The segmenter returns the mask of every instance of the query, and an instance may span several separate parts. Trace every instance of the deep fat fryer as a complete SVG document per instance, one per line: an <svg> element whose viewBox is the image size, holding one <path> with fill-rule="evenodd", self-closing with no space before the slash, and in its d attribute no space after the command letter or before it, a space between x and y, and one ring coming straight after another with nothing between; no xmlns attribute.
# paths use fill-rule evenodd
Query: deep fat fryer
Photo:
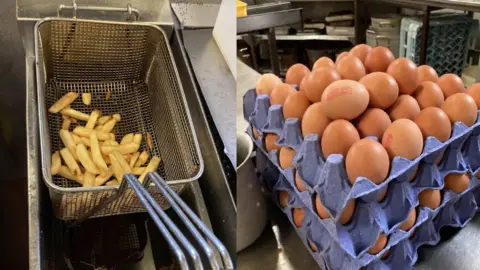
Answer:
<svg viewBox="0 0 480 270"><path fill-rule="evenodd" d="M184 184L198 179L203 171L203 162L183 91L166 36L160 27L146 23L67 19L59 18L45 18L35 25L35 49L41 154L43 178L48 188L55 214L58 218L78 222L88 218L147 211L172 249L182 269L188 269L191 264L197 269L203 269L199 254L204 252L212 269L233 269L233 265L226 249L176 193L181 192ZM52 176L50 171L51 153L63 147L58 134L61 124L58 116L47 114L47 110L56 100L69 91L80 93L92 93L92 103L105 114L121 113L122 119L116 127L116 140L129 133L140 131L144 135L151 133L153 145L150 154L160 156L162 161L157 172L150 173L142 184L131 174L125 175L119 186L82 187L73 181L57 176ZM81 10L128 13L127 19L135 21L140 12L129 5L125 8L109 8L77 6L74 1L73 6L59 6L58 13L68 9L72 10L74 15ZM201 251L197 251L162 210L171 206L194 236ZM70 105L73 109L86 113L92 111L78 100ZM223 264L218 262L208 240L220 254ZM111 92L111 100L105 100L106 92ZM145 149L145 141L140 147Z"/></svg>

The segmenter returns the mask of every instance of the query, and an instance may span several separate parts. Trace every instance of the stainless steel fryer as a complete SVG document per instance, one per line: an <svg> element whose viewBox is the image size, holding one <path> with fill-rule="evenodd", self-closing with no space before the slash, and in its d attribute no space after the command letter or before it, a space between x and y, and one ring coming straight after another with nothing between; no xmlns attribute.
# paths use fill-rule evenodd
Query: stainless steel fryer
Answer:
<svg viewBox="0 0 480 270"><path fill-rule="evenodd" d="M35 27L35 40L37 75L37 94L39 106L39 118L42 170L45 182L48 188L56 216L64 220L80 219L90 211L89 217L97 217L146 211L130 187L121 192L118 186L105 186L85 188L74 182L58 176L52 176L50 172L51 153L64 147L58 135L61 125L61 116L47 113L47 109L59 98L68 91L92 93L92 106L85 106L79 99L72 104L72 108L85 113L90 113L93 108L99 109L105 114L121 113L122 118L115 128L117 140L132 132L151 133L153 140L153 149L150 154L159 156L162 160L158 173L177 192L181 192L183 184L198 179L203 171L203 162L182 87L165 33L158 27L150 24L131 22L114 22L57 18L47 18L38 22ZM149 186L148 191L162 208L168 208L169 204L154 186ZM107 101L105 95L107 91L111 91L111 99ZM140 149L146 149L144 139ZM106 205L105 200L114 200Z"/></svg>

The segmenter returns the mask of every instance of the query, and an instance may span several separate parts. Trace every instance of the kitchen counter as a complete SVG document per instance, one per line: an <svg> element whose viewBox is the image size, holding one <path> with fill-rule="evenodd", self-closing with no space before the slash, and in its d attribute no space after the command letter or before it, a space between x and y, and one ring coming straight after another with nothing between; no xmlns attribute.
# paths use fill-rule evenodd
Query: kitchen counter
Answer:
<svg viewBox="0 0 480 270"><path fill-rule="evenodd" d="M276 206L270 205L269 210L270 226L268 226L258 240L251 246L237 254L237 258L239 270L255 269L270 270L315 269L319 267L310 255L286 217ZM443 228L441 232L442 240L436 247L426 246L419 249L419 258L413 269L417 270L442 269L456 269L469 270L480 269L480 251L477 247L480 240L480 215L477 215L462 231L455 228ZM242 98L246 91L254 87L260 74L238 60L237 71L237 130L242 131L246 130L247 122L243 119Z"/></svg>

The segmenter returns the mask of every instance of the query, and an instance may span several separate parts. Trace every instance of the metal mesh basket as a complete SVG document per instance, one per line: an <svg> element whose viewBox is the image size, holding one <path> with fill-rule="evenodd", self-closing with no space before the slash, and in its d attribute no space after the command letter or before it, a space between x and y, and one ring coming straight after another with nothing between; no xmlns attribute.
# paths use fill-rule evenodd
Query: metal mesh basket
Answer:
<svg viewBox="0 0 480 270"><path fill-rule="evenodd" d="M158 155L162 160L157 172L170 184L175 191L180 192L184 183L196 180L203 173L203 162L182 88L166 36L160 28L152 25L137 23L126 23L55 18L41 20L35 28L40 137L43 175L49 190L56 216L65 220L76 219L118 191L118 186L106 186L85 188L74 182L59 176L52 176L50 172L51 153L64 147L59 137L62 118L57 114L47 114L47 109L64 94L70 91L92 93L92 106L86 106L78 98L70 107L88 114L95 108L101 110L104 115L120 113L122 118L115 128L116 140L121 139L125 135L132 132L152 135L153 148L149 156ZM121 196L92 216L96 217L145 211L132 190L128 188ZM168 203L164 200L159 191L152 187L148 190L163 208L168 208ZM105 94L111 91L111 99L106 101ZM144 139L139 149L146 149Z"/></svg>

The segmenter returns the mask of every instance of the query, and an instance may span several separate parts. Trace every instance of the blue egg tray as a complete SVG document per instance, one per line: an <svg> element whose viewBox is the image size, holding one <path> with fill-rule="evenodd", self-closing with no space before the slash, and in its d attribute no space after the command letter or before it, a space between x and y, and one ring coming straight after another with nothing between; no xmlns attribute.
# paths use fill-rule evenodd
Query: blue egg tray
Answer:
<svg viewBox="0 0 480 270"><path fill-rule="evenodd" d="M275 190L287 190L295 200L289 201L307 209L309 222L316 233L310 236L318 238L329 236L336 245L356 263L365 266L377 258L367 253L368 249L373 245L381 232L389 236L388 248L405 241L404 236L410 234L398 228L406 219L411 210L418 206L418 193L425 189L443 189L444 183L443 178L450 173L468 173L472 178L467 190L460 195L447 190L442 191L442 205L434 211L423 207L417 213L417 227L426 210L429 219L433 219L446 210L452 201L456 202L465 197L473 198L472 192L479 182L472 174L480 168L480 121L468 129L463 123L456 123L453 127L451 138L443 144L431 136L425 140L423 153L416 159L412 161L396 156L391 164L390 174L384 182L378 185L365 178L360 178L351 186L346 175L343 156L337 154L331 155L325 160L320 149L320 137L314 133L303 138L299 120L294 118L283 120L282 105L269 106L269 97L265 95L256 96L255 90L249 90L244 97L244 117L251 123L248 132L258 147L274 165L265 167L267 171L276 181L266 185ZM277 150L265 153L263 138L265 133L273 133L278 135L277 145L294 148L296 153L293 159L294 168L283 169L279 167ZM351 199L356 199L356 207L351 222L342 226L338 221L340 214ZM316 194L320 196L322 203L332 218L320 219L315 210L314 201ZM463 226L467 223L452 223L452 218L443 215L437 223L437 233L441 226ZM475 202L470 211L461 208L458 220L470 220L477 208ZM307 187L306 191L300 192L295 185L295 170ZM387 189L387 194L383 201L377 203L377 199ZM259 131L260 136L254 140L252 127ZM332 257L327 265L337 265ZM444 153L442 160L438 166L436 161ZM446 212L453 215L455 208ZM315 243L325 243L314 238ZM381 261L383 266L390 259ZM373 269L384 269L382 265ZM413 182L407 181L414 176ZM433 241L430 236L428 244Z"/></svg>

